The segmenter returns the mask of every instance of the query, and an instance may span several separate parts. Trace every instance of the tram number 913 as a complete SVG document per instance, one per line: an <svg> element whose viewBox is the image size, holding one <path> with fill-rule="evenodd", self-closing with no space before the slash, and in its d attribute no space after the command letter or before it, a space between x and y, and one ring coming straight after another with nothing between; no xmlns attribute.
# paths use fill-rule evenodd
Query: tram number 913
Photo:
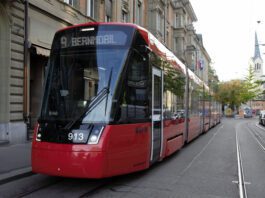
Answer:
<svg viewBox="0 0 265 198"><path fill-rule="evenodd" d="M85 130L73 130L69 133L68 134L68 140L74 143L86 143L88 139L89 131Z"/></svg>

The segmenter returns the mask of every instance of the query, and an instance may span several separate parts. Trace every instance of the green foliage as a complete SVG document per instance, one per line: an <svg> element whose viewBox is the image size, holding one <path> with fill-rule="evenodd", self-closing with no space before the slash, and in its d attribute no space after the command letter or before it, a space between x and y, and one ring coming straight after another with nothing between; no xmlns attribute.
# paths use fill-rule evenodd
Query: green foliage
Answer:
<svg viewBox="0 0 265 198"><path fill-rule="evenodd" d="M241 94L243 90L243 84L241 80L232 80L230 81L221 83L220 82L218 91L215 95L215 97L220 103L225 104L230 104L228 105L232 108L235 106L240 106L242 102L241 98Z"/></svg>
<svg viewBox="0 0 265 198"><path fill-rule="evenodd" d="M248 69L248 73L244 80L243 86L244 90L241 94L242 102L243 103L245 103L258 97L262 94L262 91L260 87L260 83L257 81L255 81L254 70L252 66L250 65Z"/></svg>
<svg viewBox="0 0 265 198"><path fill-rule="evenodd" d="M165 91L169 91L173 93L175 95L180 97L184 97L185 88L186 80L185 76L172 65L161 58L158 57L153 54L151 54L151 61L153 65L161 67L164 71L164 87Z"/></svg>
<svg viewBox="0 0 265 198"><path fill-rule="evenodd" d="M208 80L209 83L208 83L210 86L213 92L216 93L218 90L219 84L219 80L215 70L211 65L209 65Z"/></svg>
<svg viewBox="0 0 265 198"><path fill-rule="evenodd" d="M254 71L251 65L250 65L248 69L248 71L247 75L244 80L233 80L225 82L223 82L218 85L218 89L215 95L216 100L217 100L223 104L228 104L232 109L234 106L238 107L243 103L245 103L258 97L262 94L262 91L260 87L260 83L259 82L254 80Z"/></svg>
<svg viewBox="0 0 265 198"><path fill-rule="evenodd" d="M181 73L174 69L170 67L165 68L164 83L165 90L171 91L174 95L183 97L184 95L183 96L185 89L185 76L181 75Z"/></svg>

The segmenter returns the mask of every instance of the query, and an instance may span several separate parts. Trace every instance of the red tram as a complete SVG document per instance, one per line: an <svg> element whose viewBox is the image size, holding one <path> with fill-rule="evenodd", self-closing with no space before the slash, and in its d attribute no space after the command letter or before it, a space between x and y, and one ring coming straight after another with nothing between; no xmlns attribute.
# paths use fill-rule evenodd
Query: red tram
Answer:
<svg viewBox="0 0 265 198"><path fill-rule="evenodd" d="M209 88L150 33L146 30L134 24L106 23L88 23L66 28L56 33L51 50L40 117L34 135L32 146L32 168L33 172L66 177L93 178L100 178L129 173L145 169L154 163L162 160L179 149L186 143L190 141L220 122L220 109L217 103L211 98Z"/></svg>

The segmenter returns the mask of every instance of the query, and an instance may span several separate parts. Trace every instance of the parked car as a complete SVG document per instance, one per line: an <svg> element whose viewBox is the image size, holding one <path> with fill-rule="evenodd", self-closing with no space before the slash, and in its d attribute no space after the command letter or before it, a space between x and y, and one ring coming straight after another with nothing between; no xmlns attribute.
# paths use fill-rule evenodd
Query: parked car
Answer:
<svg viewBox="0 0 265 198"><path fill-rule="evenodd" d="M265 110L261 110L259 116L259 124L260 124L264 126L265 126Z"/></svg>
<svg viewBox="0 0 265 198"><path fill-rule="evenodd" d="M174 114L172 117L174 120L179 119L185 118L185 111L183 110L179 110L175 113Z"/></svg>

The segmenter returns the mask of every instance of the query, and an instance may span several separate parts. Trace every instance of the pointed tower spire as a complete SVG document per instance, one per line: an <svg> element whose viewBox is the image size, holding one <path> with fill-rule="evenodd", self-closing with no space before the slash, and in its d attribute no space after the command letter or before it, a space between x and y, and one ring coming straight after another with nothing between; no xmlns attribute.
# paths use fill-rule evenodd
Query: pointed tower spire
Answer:
<svg viewBox="0 0 265 198"><path fill-rule="evenodd" d="M254 58L253 56L254 59L259 58L261 58L259 45L258 41L257 32L255 32L255 47Z"/></svg>

